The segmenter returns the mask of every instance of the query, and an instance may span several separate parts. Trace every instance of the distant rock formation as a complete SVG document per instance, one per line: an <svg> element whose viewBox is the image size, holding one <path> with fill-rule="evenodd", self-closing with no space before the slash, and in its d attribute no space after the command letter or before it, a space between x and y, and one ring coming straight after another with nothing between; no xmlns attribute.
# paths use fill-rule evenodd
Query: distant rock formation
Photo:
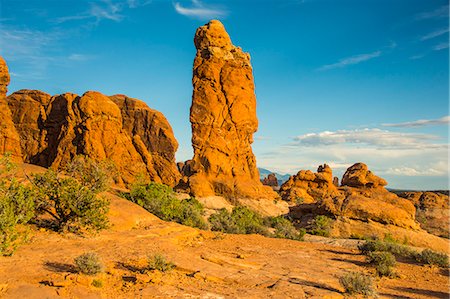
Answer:
<svg viewBox="0 0 450 299"><path fill-rule="evenodd" d="M69 93L53 96L40 91L32 90L21 90L8 96L7 103L12 113L12 119L19 134L24 162L45 167L62 168L77 155L85 155L97 160L103 160L108 159L114 163L119 173L117 183L130 184L140 175L152 181L164 183L171 186L175 185L180 176L176 168L174 155L178 145L169 124L162 114L149 108L143 102L120 95L109 97L97 92L90 91L80 96Z"/></svg>
<svg viewBox="0 0 450 299"><path fill-rule="evenodd" d="M300 170L296 175L289 177L291 178L280 187L280 194L283 200L292 202L293 203L313 203L320 199L328 197L334 197L339 194L338 190L333 183L333 177L331 168L326 164L318 166L317 174L309 170Z"/></svg>
<svg viewBox="0 0 450 299"><path fill-rule="evenodd" d="M22 162L22 154L20 144L20 138L12 120L12 116L6 101L7 86L9 85L10 79L8 68L4 59L0 56L0 117L1 121L0 130L0 153L7 153L11 154L12 160L16 162Z"/></svg>
<svg viewBox="0 0 450 299"><path fill-rule="evenodd" d="M333 185L337 187L339 187L339 178L338 177L334 177L333 180Z"/></svg>
<svg viewBox="0 0 450 299"><path fill-rule="evenodd" d="M380 186L382 187L387 185L387 182L383 179L375 175L369 170L366 164L362 163L357 163L352 166L344 173L341 183L342 186L348 186L357 188L362 187L373 187L375 188Z"/></svg>
<svg viewBox="0 0 450 299"><path fill-rule="evenodd" d="M300 170L297 175L291 177L286 183L281 186L280 193L283 199L291 203L291 217L298 219L311 219L318 215L326 215L335 218L333 234L340 237L349 237L353 234L367 235L376 234L383 235L381 228L387 225L394 226L400 230L418 230L419 226L415 219L416 209L411 202L392 193L385 189L386 181L372 173L364 163L357 163L347 169L342 179L342 187L336 187L336 181L333 177L331 168L327 165L319 166L317 174L307 170Z"/></svg>
<svg viewBox="0 0 450 299"><path fill-rule="evenodd" d="M189 178L190 193L198 197L219 195L228 198L263 198L272 200L278 197L274 191L260 182L255 157L252 151L253 135L257 131L258 123L256 112L256 101L250 56L240 48L233 45L229 36L224 27L219 21L214 20L197 29L194 40L197 51L194 63L193 76L193 95L190 113L190 119L192 126L194 155L190 169L193 173Z"/></svg>
<svg viewBox="0 0 450 299"><path fill-rule="evenodd" d="M268 176L262 180L263 185L269 186L272 187L278 187L278 180L275 174L273 173L269 174L268 175Z"/></svg>

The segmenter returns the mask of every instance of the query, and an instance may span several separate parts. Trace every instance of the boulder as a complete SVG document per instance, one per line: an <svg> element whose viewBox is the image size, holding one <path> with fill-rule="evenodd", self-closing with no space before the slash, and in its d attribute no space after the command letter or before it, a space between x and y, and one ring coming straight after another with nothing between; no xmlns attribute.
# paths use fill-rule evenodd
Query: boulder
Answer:
<svg viewBox="0 0 450 299"><path fill-rule="evenodd" d="M342 186L347 186L359 188L360 187L366 187L373 188L386 186L387 182L383 179L373 174L368 168L366 164L362 163L357 163L348 168L343 177L341 183Z"/></svg>
<svg viewBox="0 0 450 299"><path fill-rule="evenodd" d="M194 40L197 51L194 63L193 76L193 90L192 105L190 111L190 120L192 127L192 139L194 154L190 167L192 174L188 180L189 188L192 195L199 197L213 196L217 195L229 198L261 198L273 200L279 196L269 187L263 185L260 181L255 157L252 151L253 135L257 131L258 123L256 112L256 102L255 89L249 54L243 52L241 48L234 46L224 27L219 21L214 20L197 29Z"/></svg>
<svg viewBox="0 0 450 299"><path fill-rule="evenodd" d="M22 155L20 143L20 138L12 120L11 112L7 104L6 97L7 91L7 87L10 81L10 77L7 65L3 58L0 55L0 117L1 121L0 130L0 155L3 155L8 152L11 156L12 161L17 162L22 162Z"/></svg>
<svg viewBox="0 0 450 299"><path fill-rule="evenodd" d="M293 203L313 203L320 199L328 197L334 197L340 194L333 182L333 177L331 168L326 164L318 166L317 174L309 170L300 170L297 174L290 177L280 188L280 194L283 200Z"/></svg>

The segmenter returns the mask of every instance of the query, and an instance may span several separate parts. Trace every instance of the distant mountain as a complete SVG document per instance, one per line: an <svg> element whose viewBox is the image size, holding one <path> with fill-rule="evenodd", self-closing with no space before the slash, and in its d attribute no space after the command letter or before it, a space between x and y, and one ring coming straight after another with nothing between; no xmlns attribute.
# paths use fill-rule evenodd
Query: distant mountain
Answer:
<svg viewBox="0 0 450 299"><path fill-rule="evenodd" d="M274 173L278 181L279 185L283 184L284 182L288 180L291 175L289 174L280 174L270 170L263 168L258 168L260 174L260 178L261 180L268 176L269 174Z"/></svg>

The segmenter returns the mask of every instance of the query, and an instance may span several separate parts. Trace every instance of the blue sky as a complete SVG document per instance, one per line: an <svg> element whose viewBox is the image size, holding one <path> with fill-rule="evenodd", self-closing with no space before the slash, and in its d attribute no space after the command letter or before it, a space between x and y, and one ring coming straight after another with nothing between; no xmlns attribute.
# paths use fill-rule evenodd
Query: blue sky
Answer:
<svg viewBox="0 0 450 299"><path fill-rule="evenodd" d="M194 53L193 36L197 27L214 18L224 23L234 43L251 54L254 71L260 124L253 147L259 166L283 173L295 173L301 169L315 170L319 164L326 162L332 166L336 175L341 176L347 167L356 162L365 162L377 174L387 179L391 188L435 189L448 187L449 62L448 1L438 0L231 0L226 1L106 0L102 1L64 0L0 0L0 54L7 60L11 73L10 92L25 88L42 90L51 94L70 92L81 94L88 90L97 90L109 95L120 93L143 100L151 107L164 113L170 122L180 145L176 159L185 160L192 156L189 112L192 90L191 81Z"/></svg>

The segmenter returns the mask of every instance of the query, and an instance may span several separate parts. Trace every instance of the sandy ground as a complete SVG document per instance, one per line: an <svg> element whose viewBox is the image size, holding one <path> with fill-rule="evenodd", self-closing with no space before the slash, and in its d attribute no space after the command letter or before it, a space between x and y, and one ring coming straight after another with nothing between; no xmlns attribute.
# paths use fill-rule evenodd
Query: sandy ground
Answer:
<svg viewBox="0 0 450 299"><path fill-rule="evenodd" d="M111 195L112 204L110 216L112 227L96 236L87 238L35 229L32 233L31 241L21 246L12 257L0 257L0 298L201 298L343 298L344 294L338 278L349 271L375 273L364 261L364 256L360 255L353 240L315 240L303 242L269 238L256 235L233 235L217 234L162 221L138 207L124 200ZM447 271L434 267L419 265L403 261L396 266L399 278L391 279L383 278L376 281L379 298L449 298L449 276ZM89 250L99 254L105 266L105 272L93 277L75 273L72 259ZM154 271L143 271L147 256L160 252L177 266L169 273ZM91 284L94 279L102 282L102 287L95 287Z"/></svg>

